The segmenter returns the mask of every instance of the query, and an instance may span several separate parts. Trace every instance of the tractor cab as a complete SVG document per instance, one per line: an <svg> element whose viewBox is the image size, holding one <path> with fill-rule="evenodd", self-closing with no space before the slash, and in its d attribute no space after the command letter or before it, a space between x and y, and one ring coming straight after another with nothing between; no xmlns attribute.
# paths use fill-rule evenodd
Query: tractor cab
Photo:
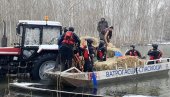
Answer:
<svg viewBox="0 0 170 97"><path fill-rule="evenodd" d="M16 28L17 34L19 36L19 40L18 43L14 43L15 46L13 47L1 47L0 50L0 55L18 55L22 57L23 59L22 55L27 56L27 57L30 56L29 51L39 53L43 50L58 50L57 40L58 38L62 33L62 27L60 23L61 22L49 21L41 21L23 20L19 20L19 22Z"/></svg>
<svg viewBox="0 0 170 97"><path fill-rule="evenodd" d="M57 40L62 33L62 27L60 23L61 22L47 21L38 21L24 20L20 20L17 26L16 30L19 37L19 43L16 44L15 47L19 47L22 48L21 55L23 59L27 59L31 57L30 56L34 57L36 55L36 56L40 54L38 53L45 52L49 52L49 49L52 52L54 52L58 50ZM34 56L32 56L33 54Z"/></svg>
<svg viewBox="0 0 170 97"><path fill-rule="evenodd" d="M32 79L46 79L45 73L45 69L46 70L50 68L54 68L54 67L56 63L56 59L58 56L58 48L57 41L60 36L62 33L62 24L61 26L60 22L50 21L42 21L24 20L19 20L19 22L16 28L18 39L18 43L13 44L16 46L12 47L0 47L0 74L2 74L4 75L8 73L10 74L23 73L30 73Z"/></svg>
<svg viewBox="0 0 170 97"><path fill-rule="evenodd" d="M56 40L62 33L62 27L60 23L61 22L47 21L36 21L24 20L20 20L17 26L16 31L17 31L17 35L20 36L20 42L18 44L22 47L36 47L42 45L46 45L57 44Z"/></svg>

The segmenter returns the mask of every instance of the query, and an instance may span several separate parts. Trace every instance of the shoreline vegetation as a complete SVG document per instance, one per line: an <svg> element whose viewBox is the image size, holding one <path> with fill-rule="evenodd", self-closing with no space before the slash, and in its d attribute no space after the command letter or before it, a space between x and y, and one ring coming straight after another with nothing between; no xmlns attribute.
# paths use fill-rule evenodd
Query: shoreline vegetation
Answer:
<svg viewBox="0 0 170 97"><path fill-rule="evenodd" d="M93 36L98 37L97 24L103 16L107 20L109 25L114 27L113 33L112 40L111 40L114 45L118 47L124 44L145 44L152 43L152 41L162 41L166 40L166 41L170 40L170 0L45 0L41 1L37 0L0 0L1 4L0 5L0 35L1 33L0 40L1 40L4 31L3 22L4 20L6 23L6 33L8 40L8 46L11 46L11 44L16 43L19 39L19 37L16 37L16 25L18 22L18 20L43 20L45 16L49 16L49 21L58 21L62 23L63 27L67 26L71 26L75 27L75 32L80 36Z"/></svg>

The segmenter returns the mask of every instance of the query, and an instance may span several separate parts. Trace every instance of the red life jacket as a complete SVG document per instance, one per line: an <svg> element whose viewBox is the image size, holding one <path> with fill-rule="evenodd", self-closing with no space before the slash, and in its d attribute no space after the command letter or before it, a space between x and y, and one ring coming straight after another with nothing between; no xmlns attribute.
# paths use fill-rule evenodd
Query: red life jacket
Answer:
<svg viewBox="0 0 170 97"><path fill-rule="evenodd" d="M149 60L150 58L150 60L154 60L154 56L150 56Z"/></svg>
<svg viewBox="0 0 170 97"><path fill-rule="evenodd" d="M137 52L136 51L132 52L131 50L130 55L131 56L138 56Z"/></svg>
<svg viewBox="0 0 170 97"><path fill-rule="evenodd" d="M102 58L104 54L103 55L102 51L99 50L97 53L98 56L101 60Z"/></svg>
<svg viewBox="0 0 170 97"><path fill-rule="evenodd" d="M69 31L68 30L65 34L64 38L62 42L63 43L67 44L72 45L74 44L73 33L74 32Z"/></svg>
<svg viewBox="0 0 170 97"><path fill-rule="evenodd" d="M85 60L88 60L89 58L88 50L86 49L84 49L83 55Z"/></svg>
<svg viewBox="0 0 170 97"><path fill-rule="evenodd" d="M155 50L158 52L156 53L160 53L156 56L153 55L149 55L150 59L151 60L160 59L162 56L162 52L159 50ZM154 50L151 50L152 53Z"/></svg>

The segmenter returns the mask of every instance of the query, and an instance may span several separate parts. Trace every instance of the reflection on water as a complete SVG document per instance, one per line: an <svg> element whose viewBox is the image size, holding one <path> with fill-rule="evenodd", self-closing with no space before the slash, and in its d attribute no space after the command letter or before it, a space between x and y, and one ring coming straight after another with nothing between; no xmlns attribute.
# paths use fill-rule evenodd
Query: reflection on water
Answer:
<svg viewBox="0 0 170 97"><path fill-rule="evenodd" d="M137 79L133 78L132 80L127 80L125 79L115 83L111 83L98 86L97 93L98 95L102 95L113 96L117 95L121 96L127 94L135 94L146 95L164 97L170 97L170 76L169 78L170 73L170 72L168 72L169 74L167 75L158 75L160 76L155 75L155 76L151 78L139 79L141 78ZM59 96L58 94L53 92L45 93L36 93L31 90L29 90L22 92L19 90L15 89L15 91L11 89L9 93L7 81L8 82L9 81L8 79L6 80L1 80L0 83L0 97L5 97L4 95L6 95L6 97L56 97ZM95 91L93 89L83 88L74 88L62 87L61 90L71 92L82 93L86 93L91 94ZM170 51L167 49L170 48L170 45L160 45L159 47L163 52L163 57L169 57L170 55ZM143 56L147 56L147 51L152 47L150 46L145 47L139 46L135 48L137 49L141 52ZM53 90L57 89L56 86L57 85L44 85L40 86L33 86L39 88L53 89ZM127 47L122 48L123 53L124 52L129 48ZM11 82L13 80L11 79L10 79ZM44 82L41 82L41 83L45 83ZM45 82L46 83L48 83L49 82ZM67 97L69 97L68 94ZM71 94L70 97L72 97ZM66 96L61 96L64 97ZM30 80L29 82L31 82Z"/></svg>
<svg viewBox="0 0 170 97"><path fill-rule="evenodd" d="M125 79L115 83L111 83L100 85L98 86L97 93L98 95L102 95L116 97L114 96L118 95L118 97L122 97L124 95L129 94L146 95L164 97L169 97L170 93L170 80L169 75L163 75L159 76L155 75L155 77L152 77L143 79L139 78L137 79L133 78L128 80ZM94 89L86 88L76 88L66 87L62 87L61 90L58 92L59 94L53 91L46 91L36 92L32 90L28 89L27 90L23 90L12 88L10 90L10 94L9 92L8 97L14 97L15 94L15 97L53 97L59 97L59 95L62 97L66 97L65 95L67 95L67 97L74 97L72 96L74 95L68 93L64 95L60 91L64 91L78 93L83 93L92 94L94 91ZM55 85L48 85L43 82L39 82L44 84L46 85L32 85L32 87L47 89L55 90L58 87ZM82 96L80 95L73 96L75 97L82 97ZM83 97L85 97L87 96L83 96ZM6 87L5 85L4 87Z"/></svg>

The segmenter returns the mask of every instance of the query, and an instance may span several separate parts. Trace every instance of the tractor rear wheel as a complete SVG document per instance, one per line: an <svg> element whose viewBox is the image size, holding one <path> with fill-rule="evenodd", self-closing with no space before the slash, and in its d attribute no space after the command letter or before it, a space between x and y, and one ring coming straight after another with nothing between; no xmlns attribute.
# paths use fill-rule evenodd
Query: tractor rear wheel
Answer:
<svg viewBox="0 0 170 97"><path fill-rule="evenodd" d="M41 56L40 56L34 61L33 66L34 64L31 74L31 76L33 80L47 80L47 76L45 75L45 71L51 69L53 69L54 68L56 64L56 60L57 56L58 55L54 54L48 53L50 54L45 54Z"/></svg>

